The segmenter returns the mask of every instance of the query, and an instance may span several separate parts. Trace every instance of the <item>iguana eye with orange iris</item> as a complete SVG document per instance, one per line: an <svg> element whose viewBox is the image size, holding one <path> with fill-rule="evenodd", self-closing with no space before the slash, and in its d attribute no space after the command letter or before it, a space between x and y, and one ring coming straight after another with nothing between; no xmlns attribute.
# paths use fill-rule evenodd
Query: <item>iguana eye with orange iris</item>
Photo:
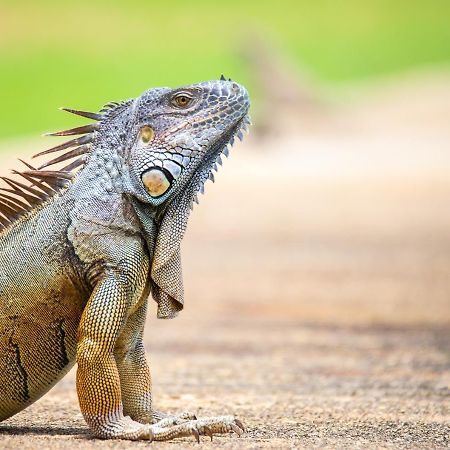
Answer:
<svg viewBox="0 0 450 450"><path fill-rule="evenodd" d="M180 108L184 108L190 105L191 101L192 101L192 97L186 93L180 93L176 95L175 95L173 99L172 100L172 104L177 107Z"/></svg>
<svg viewBox="0 0 450 450"><path fill-rule="evenodd" d="M153 129L152 128L148 126L145 126L141 129L140 134L140 138L143 143L147 143L151 141L153 139L154 133Z"/></svg>

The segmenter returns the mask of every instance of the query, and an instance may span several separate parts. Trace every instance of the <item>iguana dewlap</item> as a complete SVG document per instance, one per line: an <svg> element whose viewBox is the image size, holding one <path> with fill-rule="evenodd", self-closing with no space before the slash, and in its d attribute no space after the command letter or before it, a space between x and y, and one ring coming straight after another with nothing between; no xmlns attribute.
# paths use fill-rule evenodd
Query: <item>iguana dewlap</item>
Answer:
<svg viewBox="0 0 450 450"><path fill-rule="evenodd" d="M243 86L222 78L176 89L158 88L149 90L136 99L109 104L98 113L67 111L95 120L92 124L53 134L59 136L80 135L39 155L54 153L58 155L38 167L25 163L28 168L13 178L5 178L0 195L0 421L8 418L34 402L52 387L77 362L77 391L81 410L88 425L95 435L106 438L165 440L183 436L244 431L242 425L233 415L198 419L191 415L167 416L152 409L151 380L142 340L149 294L158 303L158 318L172 318L184 307L180 255L180 245L193 202L214 169L221 156L248 125L249 97Z"/></svg>

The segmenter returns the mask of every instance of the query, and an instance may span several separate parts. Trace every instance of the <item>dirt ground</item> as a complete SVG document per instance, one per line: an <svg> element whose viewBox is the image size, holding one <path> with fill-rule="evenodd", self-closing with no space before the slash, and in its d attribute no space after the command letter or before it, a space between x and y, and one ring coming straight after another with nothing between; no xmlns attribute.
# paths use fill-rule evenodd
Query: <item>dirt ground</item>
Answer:
<svg viewBox="0 0 450 450"><path fill-rule="evenodd" d="M202 437L203 448L246 449L277 448L450 448L450 129L443 125L442 113L450 118L450 82L442 85L388 92L388 99L377 93L332 114L288 132L270 134L263 140L252 135L234 151L193 212L183 249L186 307L178 319L158 322L153 304L150 310L145 338L154 381L155 406L164 411L196 410L197 415L236 414L249 428L243 436L217 436L212 443ZM149 443L92 440L78 409L73 371L47 395L22 413L0 424L0 448L141 448ZM198 446L192 438L152 444L154 448L181 449ZM25 142L5 144L11 152L27 153L31 145ZM6 156L4 168L12 165Z"/></svg>

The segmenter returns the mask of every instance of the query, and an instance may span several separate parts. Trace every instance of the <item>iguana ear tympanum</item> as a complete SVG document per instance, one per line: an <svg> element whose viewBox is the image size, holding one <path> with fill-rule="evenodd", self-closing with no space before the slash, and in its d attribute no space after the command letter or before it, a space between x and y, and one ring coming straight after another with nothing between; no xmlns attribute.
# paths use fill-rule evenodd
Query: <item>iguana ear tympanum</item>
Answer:
<svg viewBox="0 0 450 450"><path fill-rule="evenodd" d="M158 303L158 318L173 318L183 307L183 289L180 258L180 245L192 205L221 160L221 156L248 125L249 98L245 89L234 81L221 79L175 89L159 88L149 90L136 99L107 105L98 113L66 110L96 121L91 124L52 134L58 136L77 135L81 136L39 154L60 154L38 167L30 165L15 178L5 178L0 194L0 421L8 418L34 402L46 392L77 362L77 391L83 416L94 434L103 438L166 440L182 436L234 432L241 434L244 426L232 416L198 418L188 413L174 416L152 410L151 380L142 340L149 294Z"/></svg>

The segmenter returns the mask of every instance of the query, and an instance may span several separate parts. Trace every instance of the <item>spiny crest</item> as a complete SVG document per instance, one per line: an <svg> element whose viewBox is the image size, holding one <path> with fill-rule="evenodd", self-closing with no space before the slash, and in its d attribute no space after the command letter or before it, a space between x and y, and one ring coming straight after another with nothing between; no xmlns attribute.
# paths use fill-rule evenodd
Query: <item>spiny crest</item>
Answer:
<svg viewBox="0 0 450 450"><path fill-rule="evenodd" d="M67 186L74 177L76 170L85 164L88 152L90 153L95 133L99 128L99 123L104 117L105 108L99 113L88 112L66 108L61 109L73 114L97 121L90 124L62 131L46 134L50 136L81 136L36 154L33 158L53 153L64 152L58 156L47 161L37 167L19 159L28 169L21 171L11 171L26 181L25 183L9 177L1 177L7 185L0 188L0 231L1 231ZM61 168L49 171L49 167L72 159L73 161ZM107 104L107 109L113 107Z"/></svg>
<svg viewBox="0 0 450 450"><path fill-rule="evenodd" d="M227 79L222 73L219 79L221 81L227 81ZM228 78L228 81L232 81L232 79L230 78Z"/></svg>

